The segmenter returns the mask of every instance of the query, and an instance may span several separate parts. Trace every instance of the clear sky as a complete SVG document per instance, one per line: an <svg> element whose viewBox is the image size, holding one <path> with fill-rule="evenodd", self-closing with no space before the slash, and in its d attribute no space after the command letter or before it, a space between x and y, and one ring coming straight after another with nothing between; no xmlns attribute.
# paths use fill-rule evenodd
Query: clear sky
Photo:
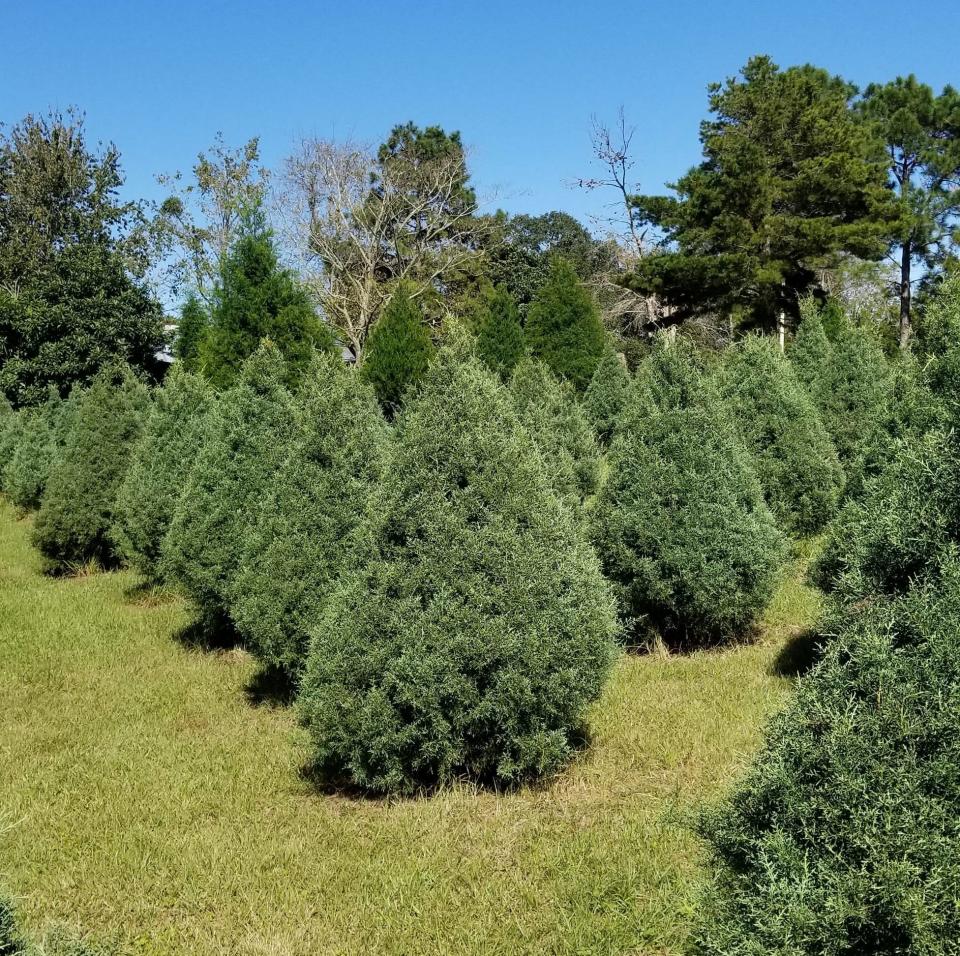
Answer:
<svg viewBox="0 0 960 956"><path fill-rule="evenodd" d="M113 141L121 148L130 194L156 198L155 173L187 168L219 129L232 144L258 133L267 165L278 164L295 138L304 134L347 136L378 143L393 124L408 120L462 131L480 194L499 193L498 204L514 212L537 213L560 207L584 218L602 207L600 196L582 194L568 183L591 171L590 116L613 119L621 103L636 129L636 175L644 191L656 192L698 159L697 127L706 110L706 85L735 73L751 54L767 52L783 66L810 60L861 85L911 71L935 87L960 80L956 51L960 28L960 0L912 11L902 0L770 0L594 2L327 2L121 2L117 0L0 0L0 121L14 122L27 112L76 105L84 109L92 136Z"/></svg>

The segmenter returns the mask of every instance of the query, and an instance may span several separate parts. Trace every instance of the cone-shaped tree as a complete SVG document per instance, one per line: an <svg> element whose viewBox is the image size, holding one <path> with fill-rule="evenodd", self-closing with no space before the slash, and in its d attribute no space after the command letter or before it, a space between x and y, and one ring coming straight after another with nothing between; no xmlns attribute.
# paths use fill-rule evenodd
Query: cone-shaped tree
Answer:
<svg viewBox="0 0 960 956"><path fill-rule="evenodd" d="M240 633L263 662L296 677L303 666L309 635L341 574L356 562L360 549L361 523L372 487L379 479L389 431L371 386L337 356L318 356L305 378L296 402L297 434L276 483L269 489L257 522L247 536L242 564L231 590L231 615Z"/></svg>
<svg viewBox="0 0 960 956"><path fill-rule="evenodd" d="M610 474L595 504L594 539L609 577L619 585L624 611L639 640L651 624L672 642L687 646L709 644L741 633L750 626L771 596L783 545L746 450L720 397L699 367L689 346L679 343L657 350L638 372L629 406L610 453Z"/></svg>
<svg viewBox="0 0 960 956"><path fill-rule="evenodd" d="M584 409L602 443L606 446L611 440L618 421L622 415L629 399L631 380L629 372L617 352L611 347L607 347L604 352L584 396Z"/></svg>
<svg viewBox="0 0 960 956"><path fill-rule="evenodd" d="M583 391L588 386L603 353L607 341L598 309L588 289L582 284L572 266L563 259L558 258L553 261L548 278L540 288L529 307L525 331L527 344L534 356L544 361L559 378L569 381L576 389Z"/></svg>
<svg viewBox="0 0 960 956"><path fill-rule="evenodd" d="M315 350L331 350L335 347L332 333L317 315L306 290L291 271L280 266L270 231L264 227L261 214L253 214L246 225L245 230L223 262L219 281L215 291L209 330L203 339L200 362L205 375L219 387L228 387L235 382L246 359L256 350L263 339L268 338L284 358L288 384L295 384L309 365Z"/></svg>
<svg viewBox="0 0 960 956"><path fill-rule="evenodd" d="M506 381L524 354L524 336L517 304L512 295L503 286L495 288L490 287L482 292L481 299L474 321L477 354L488 367Z"/></svg>
<svg viewBox="0 0 960 956"><path fill-rule="evenodd" d="M372 385L386 412L392 416L400 408L406 391L423 377L433 357L434 348L419 305L410 296L406 286L401 285L394 294L369 336L362 358L362 374Z"/></svg>
<svg viewBox="0 0 960 956"><path fill-rule="evenodd" d="M542 362L526 357L516 368L510 384L510 391L520 421L528 430L543 459L549 481L559 496L576 509L598 488L600 460L597 442L584 412L566 383L560 383Z"/></svg>
<svg viewBox="0 0 960 956"><path fill-rule="evenodd" d="M196 295L190 295L182 307L180 319L178 323L174 343L174 354L182 367L191 372L199 371L203 352L210 325L209 315Z"/></svg>
<svg viewBox="0 0 960 956"><path fill-rule="evenodd" d="M801 300L800 309L801 319L795 336L787 353L799 380L814 400L818 401L821 380L829 362L832 351L832 346L824 328L818 304L812 296L808 296Z"/></svg>
<svg viewBox="0 0 960 956"><path fill-rule="evenodd" d="M178 361L168 374L161 388L155 392L153 405L143 434L133 450L131 463L119 492L114 537L124 558L154 582L160 579L159 565L162 545L190 473L202 447L210 422L208 416L212 401L212 392L205 380L189 372Z"/></svg>
<svg viewBox="0 0 960 956"><path fill-rule="evenodd" d="M786 529L801 535L818 531L835 512L843 487L844 475L831 440L810 397L800 383L793 369L771 340L751 335L732 350L721 377L722 388L741 436L750 452L768 504Z"/></svg>
<svg viewBox="0 0 960 956"><path fill-rule="evenodd" d="M20 413L20 426L17 444L9 460L4 475L4 488L12 503L24 511L38 509L48 479L58 453L58 423L64 411L64 403L55 389L51 388L47 402L41 406L24 408Z"/></svg>
<svg viewBox="0 0 960 956"><path fill-rule="evenodd" d="M238 383L224 393L209 413L208 431L188 477L163 544L159 573L180 585L194 601L206 624L222 623L229 606L230 585L242 559L246 538L257 517L263 498L276 479L288 451L293 431L293 399L284 384L288 374L282 357L273 343L266 342L244 363Z"/></svg>
<svg viewBox="0 0 960 956"><path fill-rule="evenodd" d="M938 589L923 588L893 601L872 600L846 610L820 664L799 682L795 698L767 730L765 747L729 799L702 821L701 831L710 848L714 873L693 936L692 952L705 956L862 954L945 955L954 953L960 934L960 839L956 822L960 817L960 576L954 565Z"/></svg>
<svg viewBox="0 0 960 956"><path fill-rule="evenodd" d="M540 459L498 381L459 344L445 348L426 376L415 402L408 406L383 480L369 508L370 556L364 568L347 576L314 632L300 694L300 713L312 737L317 770L375 791L410 792L467 775L479 780L508 784L556 770L568 759L579 735L586 705L599 695L611 663L616 622L610 593L593 553L550 488Z"/></svg>
<svg viewBox="0 0 960 956"><path fill-rule="evenodd" d="M111 532L114 523L117 494L129 465L132 449L142 432L149 409L150 399L147 389L126 366L102 370L88 389L71 401L76 403L70 415L70 426L62 452L54 464L47 482L33 532L34 541L50 563L52 569L60 571L92 559L108 564L114 564L118 558Z"/></svg>

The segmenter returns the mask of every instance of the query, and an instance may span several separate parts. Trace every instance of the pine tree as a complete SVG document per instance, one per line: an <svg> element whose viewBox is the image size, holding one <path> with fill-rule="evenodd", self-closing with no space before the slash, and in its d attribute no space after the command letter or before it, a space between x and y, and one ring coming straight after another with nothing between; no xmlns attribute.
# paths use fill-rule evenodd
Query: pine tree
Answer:
<svg viewBox="0 0 960 956"><path fill-rule="evenodd" d="M174 355L184 368L192 372L199 371L207 337L209 335L210 319L204 307L196 295L191 294L183 305L174 343Z"/></svg>
<svg viewBox="0 0 960 956"><path fill-rule="evenodd" d="M49 476L33 531L34 541L49 562L52 570L62 571L92 559L108 565L116 563L118 557L111 532L114 523L117 494L129 464L132 450L143 429L149 408L150 397L147 389L128 368L121 366L104 370L76 399L63 449Z"/></svg>
<svg viewBox="0 0 960 956"><path fill-rule="evenodd" d="M505 381L509 378L513 370L525 353L524 336L517 305L511 294L503 286L484 290L478 312L475 318L476 351L482 361Z"/></svg>
<svg viewBox="0 0 960 956"><path fill-rule="evenodd" d="M723 371L722 387L740 434L750 452L768 504L785 528L797 534L809 534L820 529L834 513L843 489L844 475L831 440L810 397L801 384L789 362L785 360L771 340L750 335L734 349Z"/></svg>
<svg viewBox="0 0 960 956"><path fill-rule="evenodd" d="M231 614L240 632L263 662L296 677L302 667L311 627L318 619L342 573L358 560L362 535L361 523L372 487L380 479L388 435L387 428L372 388L337 356L319 356L307 374L296 402L297 435L275 484L268 491L258 518L246 538L242 563L231 590Z"/></svg>
<svg viewBox="0 0 960 956"><path fill-rule="evenodd" d="M212 393L205 381L176 362L157 392L143 434L133 449L131 463L119 492L114 537L124 558L151 580L160 580L159 564L162 546L191 469L201 450L209 428Z"/></svg>
<svg viewBox="0 0 960 956"><path fill-rule="evenodd" d="M363 568L347 576L315 629L300 694L299 710L312 739L317 772L375 791L408 793L465 775L506 785L555 771L570 757L587 706L600 692L612 661L615 620L611 597L592 552L549 487L543 467L503 388L477 359L462 356L460 345L445 348L428 372L417 397L404 412L398 440L369 511L370 555Z"/></svg>
<svg viewBox="0 0 960 956"><path fill-rule="evenodd" d="M270 232L263 225L261 213L254 213L249 218L245 230L223 262L219 282L215 290L209 329L203 340L200 352L200 363L205 375L218 387L227 388L235 382L245 361L265 339L269 339L284 358L288 385L295 385L310 363L315 350L331 350L335 347L332 333L316 314L307 292L290 270L281 268Z"/></svg>
<svg viewBox="0 0 960 956"><path fill-rule="evenodd" d="M407 287L401 286L395 293L370 334L362 358L362 374L373 386L381 403L388 414L395 414L402 404L405 393L423 377L433 357L434 348L420 308L410 296Z"/></svg>
<svg viewBox="0 0 960 956"><path fill-rule="evenodd" d="M18 441L4 472L4 488L12 503L22 510L26 511L38 508L51 471L59 452L59 421L64 412L64 404L55 388L51 388L47 402L41 406L21 409Z"/></svg>
<svg viewBox="0 0 960 956"><path fill-rule="evenodd" d="M808 296L801 300L800 309L801 319L794 339L787 353L798 378L816 403L820 392L820 383L829 362L832 351L832 346L823 326L819 306L813 296Z"/></svg>
<svg viewBox="0 0 960 956"><path fill-rule="evenodd" d="M225 623L231 585L242 559L245 542L269 487L275 482L287 453L293 432L293 400L284 383L289 376L279 350L267 341L244 364L236 384L221 396L209 415L209 431L191 469L162 547L160 574L181 586L196 604L203 621L208 627Z"/></svg>
<svg viewBox="0 0 960 956"><path fill-rule="evenodd" d="M612 439L616 427L629 399L631 380L630 375L623 361L612 347L607 347L584 395L584 406L586 413L602 443L608 445Z"/></svg>
<svg viewBox="0 0 960 956"><path fill-rule="evenodd" d="M510 391L518 417L529 432L544 461L549 481L554 490L578 512L585 499L596 491L599 481L599 450L595 437L583 410L566 384L558 382L545 364L527 357L516 366L510 385Z"/></svg>
<svg viewBox="0 0 960 956"><path fill-rule="evenodd" d="M638 372L627 411L610 453L609 475L594 508L594 539L608 575L619 586L623 608L636 640L643 640L652 626L673 643L687 646L706 645L740 634L750 627L771 596L783 545L746 451L719 396L684 343L659 348Z"/></svg>
<svg viewBox="0 0 960 956"><path fill-rule="evenodd" d="M558 258L552 263L549 276L537 293L529 307L525 331L527 343L534 356L544 361L559 378L568 381L581 392L588 386L602 355L606 342L606 337L597 307L589 292L568 263Z"/></svg>

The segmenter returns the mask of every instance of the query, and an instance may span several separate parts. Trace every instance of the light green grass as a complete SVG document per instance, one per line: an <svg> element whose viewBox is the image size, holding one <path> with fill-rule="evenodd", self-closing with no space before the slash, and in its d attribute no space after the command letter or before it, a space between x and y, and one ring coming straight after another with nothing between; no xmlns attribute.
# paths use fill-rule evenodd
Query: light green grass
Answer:
<svg viewBox="0 0 960 956"><path fill-rule="evenodd" d="M793 573L771 607L759 643L722 652L623 659L591 719L593 746L566 773L543 788L502 795L458 788L427 799L379 802L316 794L299 776L306 744L288 709L251 705L244 694L255 668L245 653L189 651L173 638L189 621L180 600L143 597L129 572L60 579L44 578L28 542L28 526L0 504L0 882L17 892L28 928L37 931L50 919L76 924L137 954L352 954L673 953L681 944L696 891L700 853L688 823L696 806L725 787L756 746L765 720L789 695L790 681L773 674L772 664L782 643L816 614L816 596Z"/></svg>

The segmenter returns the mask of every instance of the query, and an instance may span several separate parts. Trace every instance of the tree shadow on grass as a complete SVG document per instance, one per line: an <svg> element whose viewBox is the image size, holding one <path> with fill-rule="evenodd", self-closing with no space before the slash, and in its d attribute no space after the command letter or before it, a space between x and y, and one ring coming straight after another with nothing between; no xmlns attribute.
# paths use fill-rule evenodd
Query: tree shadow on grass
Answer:
<svg viewBox="0 0 960 956"><path fill-rule="evenodd" d="M212 651L234 650L242 646L241 638L233 625L225 615L202 616L174 633L174 639L184 647L191 650Z"/></svg>
<svg viewBox="0 0 960 956"><path fill-rule="evenodd" d="M807 629L790 637L780 649L771 665L771 672L776 676L792 678L801 677L807 673L818 663L822 656L822 642L821 635L815 631Z"/></svg>
<svg viewBox="0 0 960 956"><path fill-rule="evenodd" d="M273 708L288 707L294 703L297 692L297 686L295 681L288 672L279 668L266 666L260 668L250 679L244 689L245 695L248 703L253 706L264 706Z"/></svg>

